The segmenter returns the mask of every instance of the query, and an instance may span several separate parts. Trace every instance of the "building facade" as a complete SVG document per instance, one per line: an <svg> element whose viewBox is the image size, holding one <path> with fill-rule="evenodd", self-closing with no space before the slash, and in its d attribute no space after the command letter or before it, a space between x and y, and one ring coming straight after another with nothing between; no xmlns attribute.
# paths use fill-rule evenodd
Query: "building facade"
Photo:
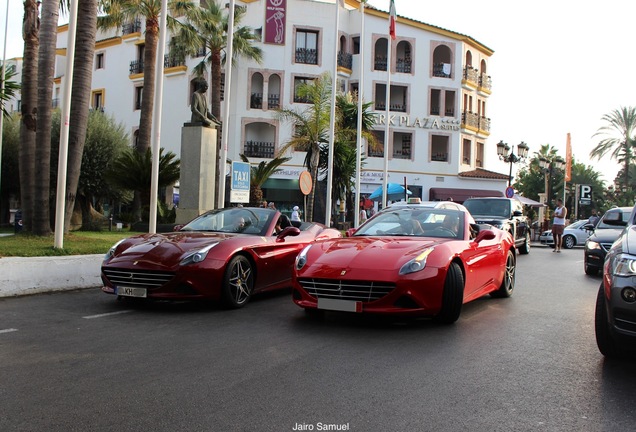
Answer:
<svg viewBox="0 0 636 432"><path fill-rule="evenodd" d="M308 106L296 92L299 84L333 71L337 59L337 90L359 92L365 101L372 101L376 116L375 134L382 146L381 150L365 147L365 162L361 175L361 194L371 193L383 184L385 151L388 156L388 182L407 184L414 195L425 199L453 199L459 201L471 196L502 194L509 176L486 170L486 152L495 152L494 144L488 144L491 119L487 116L492 83L488 68L492 50L469 36L404 17L398 17L395 41L388 36L389 13L370 7L364 8L364 25L358 0L347 0L339 8L339 29L334 28L335 9L340 0L237 0L236 5L247 9L241 25L250 26L261 39L257 44L264 52L262 64L241 59L232 70L229 126L228 159L237 160L242 152L254 163L273 158L292 135L292 125L278 120L276 110L280 108L302 109ZM139 123L143 80L144 20L140 19L110 32L98 32L95 52L91 106L115 117L129 132L133 144ZM190 120L190 102L195 80L194 67L202 58L188 58L183 61L173 61L166 46L164 79L161 147L180 155L181 126ZM291 160L264 185L265 197L284 209L302 202L297 180L304 167L305 152L290 150ZM58 51L53 105L60 105L61 87L66 64L67 26L60 26L58 34ZM390 72L390 99L387 119L386 87ZM384 138L387 121L389 125L388 141ZM15 101L14 109L19 111L19 101ZM15 60L19 73L21 61Z"/></svg>

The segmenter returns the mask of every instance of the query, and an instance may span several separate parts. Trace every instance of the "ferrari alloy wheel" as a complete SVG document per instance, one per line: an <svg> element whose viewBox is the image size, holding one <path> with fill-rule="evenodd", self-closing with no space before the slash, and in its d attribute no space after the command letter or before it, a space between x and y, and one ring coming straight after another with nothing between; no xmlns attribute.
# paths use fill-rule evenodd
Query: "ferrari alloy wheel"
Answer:
<svg viewBox="0 0 636 432"><path fill-rule="evenodd" d="M250 299L254 283L253 269L248 259L241 255L233 257L227 266L224 278L222 290L222 301L225 306L231 308L239 308L244 306Z"/></svg>
<svg viewBox="0 0 636 432"><path fill-rule="evenodd" d="M511 296L513 292L515 283L516 265L516 260L513 252L509 250L507 256L505 269L501 285L498 290L491 293L492 297L502 298Z"/></svg>
<svg viewBox="0 0 636 432"><path fill-rule="evenodd" d="M565 235L562 240L562 244L565 249L571 249L575 246L576 242L575 238L571 235Z"/></svg>
<svg viewBox="0 0 636 432"><path fill-rule="evenodd" d="M529 254L530 250L530 245L531 241L530 234L529 232L526 232L525 239L523 245L519 248L519 252L522 254Z"/></svg>
<svg viewBox="0 0 636 432"><path fill-rule="evenodd" d="M595 332L597 344L600 352L607 357L616 357L620 355L620 352L617 348L613 339L611 332L607 314L606 303L603 284L601 283L597 297L595 312Z"/></svg>
<svg viewBox="0 0 636 432"><path fill-rule="evenodd" d="M434 318L435 321L446 324L452 324L459 318L463 302L464 284L464 280L462 271L458 263L452 262L449 267L447 273L442 296L442 306L440 312Z"/></svg>

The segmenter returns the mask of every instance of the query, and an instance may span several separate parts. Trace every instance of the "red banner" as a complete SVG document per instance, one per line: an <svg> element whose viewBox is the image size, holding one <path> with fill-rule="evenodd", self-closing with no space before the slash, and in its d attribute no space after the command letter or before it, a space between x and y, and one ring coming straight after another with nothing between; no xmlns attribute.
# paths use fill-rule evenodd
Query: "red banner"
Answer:
<svg viewBox="0 0 636 432"><path fill-rule="evenodd" d="M265 43L280 45L284 45L285 41L286 13L286 0L267 0L266 5L265 22Z"/></svg>

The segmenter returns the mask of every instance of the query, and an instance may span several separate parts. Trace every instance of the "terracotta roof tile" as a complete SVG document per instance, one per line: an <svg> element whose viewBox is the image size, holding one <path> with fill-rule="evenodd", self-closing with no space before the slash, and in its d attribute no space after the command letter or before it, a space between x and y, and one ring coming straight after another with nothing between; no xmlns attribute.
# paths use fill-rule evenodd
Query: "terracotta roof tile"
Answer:
<svg viewBox="0 0 636 432"><path fill-rule="evenodd" d="M490 179L501 180L508 180L509 176L507 175L491 171L480 168L470 171L466 171L459 173L459 177L478 178Z"/></svg>

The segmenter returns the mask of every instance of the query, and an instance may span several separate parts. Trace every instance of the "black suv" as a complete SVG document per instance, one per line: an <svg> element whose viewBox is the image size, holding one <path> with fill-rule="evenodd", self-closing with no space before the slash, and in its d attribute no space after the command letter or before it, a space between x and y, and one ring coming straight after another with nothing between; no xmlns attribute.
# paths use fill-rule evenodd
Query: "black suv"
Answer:
<svg viewBox="0 0 636 432"><path fill-rule="evenodd" d="M593 231L585 243L584 254L584 269L586 274L591 275L596 275L603 267L604 260L607 253L616 239L620 236L621 232L628 223L632 211L632 207L615 207L607 211L595 226L591 224L586 225L585 228Z"/></svg>
<svg viewBox="0 0 636 432"><path fill-rule="evenodd" d="M520 253L527 254L530 252L530 222L527 216L523 216L523 205L519 200L500 197L490 197L488 198L470 198L463 202L463 204L471 214L475 220L477 224L489 224L506 231L510 232Z"/></svg>
<svg viewBox="0 0 636 432"><path fill-rule="evenodd" d="M621 356L629 351L636 351L636 209L636 205L627 222L627 226L620 234L609 250L604 265L604 276L598 292L595 313L595 333L598 347L602 354L608 357Z"/></svg>

